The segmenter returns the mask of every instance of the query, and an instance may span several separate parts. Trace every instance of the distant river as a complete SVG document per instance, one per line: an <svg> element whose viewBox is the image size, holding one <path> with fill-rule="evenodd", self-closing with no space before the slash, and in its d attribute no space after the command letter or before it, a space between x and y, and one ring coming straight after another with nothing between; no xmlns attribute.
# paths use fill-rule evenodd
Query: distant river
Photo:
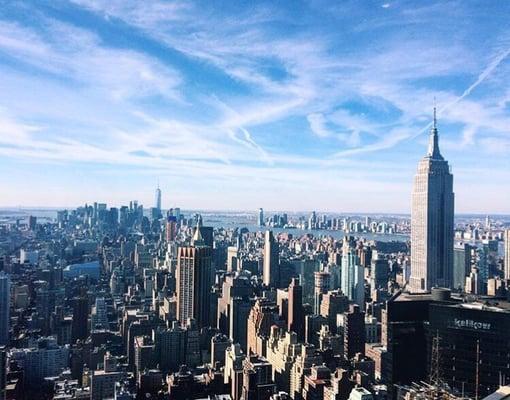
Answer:
<svg viewBox="0 0 510 400"><path fill-rule="evenodd" d="M246 228L251 232L262 231L269 229L276 233L287 232L297 236L301 236L305 234L311 234L315 237L326 236L330 236L336 239L342 238L347 234L341 230L310 230L286 228L272 228L260 227L254 223L254 215L243 213L225 212L220 214L206 213L202 213L205 226L212 226L216 228L222 227L225 228ZM18 218L21 220L27 220L29 215L33 215L37 217L39 222L56 221L57 210L47 209L5 209L0 211L0 221L12 220ZM375 240L385 242L395 241L404 242L409 241L409 235L401 234L378 234L370 233L354 232L347 235L363 237L369 240ZM186 212L187 216L192 212Z"/></svg>

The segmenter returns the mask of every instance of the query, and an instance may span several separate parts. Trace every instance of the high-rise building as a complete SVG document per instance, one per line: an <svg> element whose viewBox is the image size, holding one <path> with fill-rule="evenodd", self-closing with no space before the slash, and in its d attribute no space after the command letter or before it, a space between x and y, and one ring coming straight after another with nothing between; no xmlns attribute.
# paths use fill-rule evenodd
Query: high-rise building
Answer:
<svg viewBox="0 0 510 400"><path fill-rule="evenodd" d="M24 371L24 382L27 387L42 385L45 378L57 376L65 369L69 367L69 346L59 346L55 337L40 337L33 346L29 348L13 349L11 353L10 359L15 361Z"/></svg>
<svg viewBox="0 0 510 400"><path fill-rule="evenodd" d="M276 304L267 298L258 298L255 303L250 312L247 323L247 354L257 354L263 356L265 355L265 341L269 336L271 327L279 322L278 308Z"/></svg>
<svg viewBox="0 0 510 400"><path fill-rule="evenodd" d="M231 317L237 318L232 307L237 306L239 302L235 302L231 301L235 298L239 300L247 300L253 294L253 289L247 276L242 274L237 273L235 274L229 274L225 276L224 281L222 285L221 296L218 297L217 304L217 312L216 325L221 332L228 335L233 339L229 324ZM246 317L244 320L244 332L246 329ZM248 301L248 314L251 306Z"/></svg>
<svg viewBox="0 0 510 400"><path fill-rule="evenodd" d="M238 343L243 351L247 353L247 342L248 336L247 325L247 321L251 311L252 303L249 299L244 299L240 297L235 297L231 299L229 307L229 315L228 324L229 337L234 343Z"/></svg>
<svg viewBox="0 0 510 400"><path fill-rule="evenodd" d="M469 276L471 269L471 253L474 248L472 245L463 242L454 244L453 269L453 274L452 289L458 290L462 291L466 281L466 276Z"/></svg>
<svg viewBox="0 0 510 400"><path fill-rule="evenodd" d="M238 268L239 250L237 246L229 246L227 249L227 271L229 272L236 271Z"/></svg>
<svg viewBox="0 0 510 400"><path fill-rule="evenodd" d="M365 328L365 313L361 311L359 305L353 304L349 312L345 314L344 337L344 357L349 360L358 353L364 354L365 352L366 333Z"/></svg>
<svg viewBox="0 0 510 400"><path fill-rule="evenodd" d="M337 314L345 313L349 308L349 301L347 297L341 291L337 289L338 290L331 290L324 294L323 293L320 309L320 315L327 319L329 328L331 332L335 333L336 331Z"/></svg>
<svg viewBox="0 0 510 400"><path fill-rule="evenodd" d="M288 330L296 333L298 340L302 341L304 340L305 326L303 305L302 298L303 294L302 292L302 288L297 278L293 278L289 286L288 293Z"/></svg>
<svg viewBox="0 0 510 400"><path fill-rule="evenodd" d="M359 305L364 310L364 298L365 294L364 289L364 276L363 269L356 251L355 241L353 237L345 237L343 242L342 255L341 286L342 292L352 301Z"/></svg>
<svg viewBox="0 0 510 400"><path fill-rule="evenodd" d="M175 216L168 216L167 218L166 227L165 232L166 230L166 241L169 242L174 241L176 237L177 233L177 220Z"/></svg>
<svg viewBox="0 0 510 400"><path fill-rule="evenodd" d="M10 281L9 276L2 271L0 271L0 346L9 344L10 313Z"/></svg>
<svg viewBox="0 0 510 400"><path fill-rule="evenodd" d="M267 230L265 233L264 251L263 268L263 283L267 286L274 287L278 285L279 281L279 251L278 244L275 239L272 231Z"/></svg>
<svg viewBox="0 0 510 400"><path fill-rule="evenodd" d="M30 230L35 231L37 226L37 218L38 217L30 215L32 216L29 216L29 223L28 221L29 228Z"/></svg>
<svg viewBox="0 0 510 400"><path fill-rule="evenodd" d="M158 183L158 185L155 192L155 207L161 216L161 190Z"/></svg>
<svg viewBox="0 0 510 400"><path fill-rule="evenodd" d="M505 245L504 260L504 277L506 280L510 280L510 229L508 229L504 231L504 241Z"/></svg>
<svg viewBox="0 0 510 400"><path fill-rule="evenodd" d="M490 303L485 300L470 303L434 302L430 304L428 328L435 340L429 345L429 354L435 350L438 354L438 361L441 381L452 389L462 393L471 398L484 398L496 390L504 382L508 382L504 377L510 376L510 366L508 362L508 356L510 352L510 345L507 339L510 326L510 319L509 302L498 300Z"/></svg>
<svg viewBox="0 0 510 400"><path fill-rule="evenodd" d="M430 135L428 153L418 164L418 170L415 176L412 197L411 236L411 265L410 288L411 292L423 292L430 291L432 287L451 287L453 283L453 247L454 225L454 205L453 178L448 163L439 152L438 133L436 121L436 112L434 107L434 118Z"/></svg>
<svg viewBox="0 0 510 400"><path fill-rule="evenodd" d="M218 366L222 368L225 364L226 350L232 345L232 341L225 335L218 333L211 338L211 365L214 367Z"/></svg>
<svg viewBox="0 0 510 400"><path fill-rule="evenodd" d="M230 389L230 393L233 400L240 400L242 395L243 381L243 362L246 357L238 343L235 343L226 349L225 358L224 378L224 382Z"/></svg>
<svg viewBox="0 0 510 400"><path fill-rule="evenodd" d="M139 380L142 373L146 369L154 368L156 363L156 347L154 342L151 337L147 336L138 336L134 338L134 351L135 359L134 361L137 380Z"/></svg>
<svg viewBox="0 0 510 400"><path fill-rule="evenodd" d="M177 304L177 318L184 326L190 318L195 320L199 328L208 326L210 322L210 294L213 281L212 260L212 251L211 247L205 245L200 229L197 227L193 239L193 246L179 247L178 252L178 258L176 274Z"/></svg>
<svg viewBox="0 0 510 400"><path fill-rule="evenodd" d="M108 328L108 318L106 302L104 297L96 297L95 304L92 309L91 316L91 330L98 329L104 329Z"/></svg>
<svg viewBox="0 0 510 400"><path fill-rule="evenodd" d="M161 328L154 331L156 350L159 367L163 372L176 371L185 361L185 352L186 330L182 327L174 320L170 328L166 329Z"/></svg>
<svg viewBox="0 0 510 400"><path fill-rule="evenodd" d="M272 366L272 379L277 386L278 389L287 393L290 391L290 373L297 354L301 349L301 345L298 341L297 335L293 332L289 332L273 327L267 344L267 352L266 357L268 361Z"/></svg>
<svg viewBox="0 0 510 400"><path fill-rule="evenodd" d="M371 261L370 284L372 290L387 287L388 280L389 266L388 260L380 256L375 249L372 253Z"/></svg>
<svg viewBox="0 0 510 400"><path fill-rule="evenodd" d="M258 217L258 226L263 226L265 225L264 220L264 212L262 208L259 208Z"/></svg>
<svg viewBox="0 0 510 400"><path fill-rule="evenodd" d="M324 271L319 271L314 273L314 313L319 315L320 311L320 307L323 294L327 293L330 288L330 279L331 277L329 273Z"/></svg>
<svg viewBox="0 0 510 400"><path fill-rule="evenodd" d="M72 341L73 343L79 340L83 340L87 338L88 334L88 314L89 308L88 299L85 295L81 297L77 297L72 300L73 315L72 326Z"/></svg>

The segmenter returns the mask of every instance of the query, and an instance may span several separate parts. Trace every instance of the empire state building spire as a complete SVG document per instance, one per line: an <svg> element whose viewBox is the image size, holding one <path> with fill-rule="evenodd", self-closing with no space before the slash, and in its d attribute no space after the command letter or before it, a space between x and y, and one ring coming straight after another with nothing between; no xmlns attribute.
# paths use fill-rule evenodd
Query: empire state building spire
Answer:
<svg viewBox="0 0 510 400"><path fill-rule="evenodd" d="M438 141L437 119L436 114L436 107L434 107L433 116L433 124L430 132L429 141L428 151L427 156L432 159L439 160L444 160L440 153Z"/></svg>

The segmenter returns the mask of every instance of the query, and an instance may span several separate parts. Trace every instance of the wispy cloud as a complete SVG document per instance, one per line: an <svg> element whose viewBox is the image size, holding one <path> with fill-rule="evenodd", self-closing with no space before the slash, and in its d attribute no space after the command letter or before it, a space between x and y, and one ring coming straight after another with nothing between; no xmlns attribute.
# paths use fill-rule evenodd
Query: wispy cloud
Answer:
<svg viewBox="0 0 510 400"><path fill-rule="evenodd" d="M41 7L28 19L16 13L16 5L9 5L0 24L0 72L4 78L0 83L1 128L0 153L11 159L105 166L110 173L130 166L139 174L149 174L154 170L182 180L189 176L207 186L206 180L222 181L240 189L253 184L270 197L263 182L284 186L289 193L297 193L319 175L338 187L352 182L353 175L373 188L385 186L396 175L400 176L394 190L403 190L413 171L416 159L424 152L421 135L430 128L433 96L438 98L442 139L461 146L448 146L449 157L461 166L470 147L480 146L482 153L507 154L509 84L504 79L509 53L504 29L469 23L475 15L472 4L435 2L425 5L402 3L367 3L354 8L348 3L320 6L301 2L290 9L285 3L258 3L240 7L236 2L219 9L210 4L178 1L72 0L61 13L61 4L53 4L51 14ZM409 170L398 172L403 162ZM37 99L30 95L32 88L37 91ZM453 30L451 20L460 21ZM489 6L483 15L492 15ZM398 204L406 209L407 201Z"/></svg>
<svg viewBox="0 0 510 400"><path fill-rule="evenodd" d="M181 83L180 74L173 68L162 64L158 61L136 51L113 48L103 45L97 36L90 32L71 25L48 19L44 21L44 28L38 30L21 26L18 24L0 21L0 49L5 56L13 59L22 64L28 65L52 75L56 79L70 79L78 85L85 84L105 89L113 98L118 99L155 94L175 99L179 97L178 87Z"/></svg>

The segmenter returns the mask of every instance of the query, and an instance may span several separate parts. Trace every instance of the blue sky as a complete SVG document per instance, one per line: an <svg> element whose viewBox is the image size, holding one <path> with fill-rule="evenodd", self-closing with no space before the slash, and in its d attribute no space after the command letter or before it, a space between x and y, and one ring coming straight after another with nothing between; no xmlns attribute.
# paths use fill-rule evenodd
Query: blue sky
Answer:
<svg viewBox="0 0 510 400"><path fill-rule="evenodd" d="M425 154L434 96L437 101L441 151L453 167L457 212L510 213L510 1L343 1L217 2L102 0L0 1L0 206L72 206L97 200L120 206L135 198L151 207L158 179L163 192L163 206L208 209L257 209L394 212L409 212L413 176L419 159Z"/></svg>

